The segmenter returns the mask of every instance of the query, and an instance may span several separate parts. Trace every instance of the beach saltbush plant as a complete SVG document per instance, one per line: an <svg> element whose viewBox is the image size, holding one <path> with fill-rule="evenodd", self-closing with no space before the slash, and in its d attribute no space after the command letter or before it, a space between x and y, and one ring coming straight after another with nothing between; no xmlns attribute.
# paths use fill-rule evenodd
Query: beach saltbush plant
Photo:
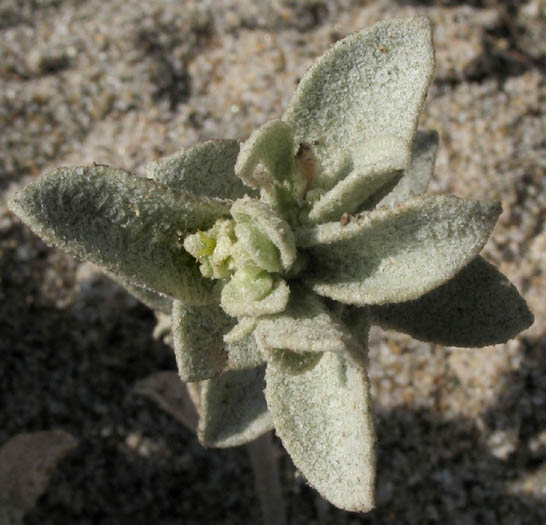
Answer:
<svg viewBox="0 0 546 525"><path fill-rule="evenodd" d="M421 340L455 346L481 346L504 342L530 325L533 318L520 294L500 272L479 255L501 212L501 204L488 200L468 200L449 195L424 195L433 171L438 134L416 129L433 71L434 58L430 25L426 18L386 20L341 41L319 58L303 77L283 117L264 124L245 141L223 140L206 142L150 164L147 179L104 165L60 168L28 185L10 201L11 210L47 242L99 266L155 311L174 348L180 376L188 385L199 412L198 437L204 446L227 447L244 444L274 428L297 467L313 487L337 508L365 512L374 507L375 435L367 372L367 337L370 323L407 333Z"/></svg>

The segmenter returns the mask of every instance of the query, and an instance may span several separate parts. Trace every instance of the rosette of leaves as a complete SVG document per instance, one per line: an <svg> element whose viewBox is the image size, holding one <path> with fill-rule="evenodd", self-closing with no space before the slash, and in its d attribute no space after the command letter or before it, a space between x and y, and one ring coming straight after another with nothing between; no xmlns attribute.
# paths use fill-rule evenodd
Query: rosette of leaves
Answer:
<svg viewBox="0 0 546 525"><path fill-rule="evenodd" d="M366 511L374 507L375 437L367 371L367 336L370 323L405 332L421 340L456 346L482 346L506 341L530 325L533 319L524 301L505 276L479 256L501 212L500 203L424 193L432 173L438 139L436 133L415 130L434 68L430 24L425 17L385 21L343 40L318 59L302 79L283 118L264 124L243 143L233 140L207 142L151 164L146 179L106 166L61 168L32 183L13 199L10 208L46 241L98 265L156 312L174 347L180 376L188 385L199 412L198 436L204 446L228 447L243 444L274 428L295 464L314 488L333 504L347 510Z"/></svg>

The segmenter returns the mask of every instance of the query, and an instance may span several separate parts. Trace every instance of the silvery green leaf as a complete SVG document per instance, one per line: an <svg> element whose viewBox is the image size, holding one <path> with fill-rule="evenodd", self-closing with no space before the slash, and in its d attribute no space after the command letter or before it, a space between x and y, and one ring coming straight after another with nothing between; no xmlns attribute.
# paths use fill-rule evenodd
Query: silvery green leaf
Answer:
<svg viewBox="0 0 546 525"><path fill-rule="evenodd" d="M402 171L409 166L411 155L409 143L395 135L382 135L370 138L359 144L352 155L353 163L353 170L329 191L324 194L313 206L309 214L309 222L318 223L335 220L345 213L351 214L358 209L360 205L381 188L401 177Z"/></svg>
<svg viewBox="0 0 546 525"><path fill-rule="evenodd" d="M236 221L242 224L249 223L253 225L271 241L278 251L282 269L286 271L294 264L297 254L295 238L291 228L287 222L275 213L271 207L263 202L248 198L244 198L234 202L231 210L231 214ZM279 269L267 270L269 271L279 271Z"/></svg>
<svg viewBox="0 0 546 525"><path fill-rule="evenodd" d="M434 62L430 24L426 18L419 18L389 20L378 23L369 29L348 37L338 43L314 63L299 83L296 93L283 117L293 130L296 143L316 144L315 151L321 166L321 175L325 186L331 188L340 177L338 166L344 166L344 159L350 150L375 136L396 135L411 145L419 115L432 75Z"/></svg>
<svg viewBox="0 0 546 525"><path fill-rule="evenodd" d="M318 262L306 275L307 282L315 292L344 303L360 305L400 302L417 298L447 281L478 255L492 230L501 210L500 204L492 201L471 201L452 196L416 196L393 208L384 208L362 213L348 222L329 223L297 231L298 245L309 250Z"/></svg>
<svg viewBox="0 0 546 525"><path fill-rule="evenodd" d="M255 329L257 324L257 320L252 317L242 317L237 320L237 322L230 331L224 334L223 338L226 343L234 343L238 341L243 339L252 334Z"/></svg>
<svg viewBox="0 0 546 525"><path fill-rule="evenodd" d="M110 272L105 272L108 276L122 286L137 299L151 309L157 311L170 315L172 308L173 300L172 298L137 285L132 284L121 277Z"/></svg>
<svg viewBox="0 0 546 525"><path fill-rule="evenodd" d="M418 339L451 346L474 347L503 343L531 325L534 317L517 290L503 274L481 257L477 257L453 278L443 285L413 301L371 307L373 321L383 327L407 333Z"/></svg>
<svg viewBox="0 0 546 525"><path fill-rule="evenodd" d="M228 353L228 359L227 370L240 370L257 367L265 364L265 359L260 349L255 340L255 335L252 333L243 338L231 343L226 344L226 348Z"/></svg>
<svg viewBox="0 0 546 525"><path fill-rule="evenodd" d="M254 333L257 323L256 318L250 317L241 317L232 329L223 336L224 341L228 352L228 370L234 370L251 368L265 364L265 359L255 340Z"/></svg>
<svg viewBox="0 0 546 525"><path fill-rule="evenodd" d="M183 382L194 381L199 381L219 375L226 368L228 355L225 349L223 334L229 331L235 324L235 320L224 313L220 307L216 304L201 306L186 306L178 301L174 301L172 316L172 324L174 348L179 374Z"/></svg>
<svg viewBox="0 0 546 525"><path fill-rule="evenodd" d="M266 399L277 433L296 466L316 490L326 499L336 506L347 510L365 512L374 507L375 450L375 436L371 403L368 383L364 369L345 356L329 352L312 356L319 360L311 367L292 374L286 373L285 366L275 359L268 362L266 374Z"/></svg>
<svg viewBox="0 0 546 525"><path fill-rule="evenodd" d="M204 446L215 447L229 447L241 445L248 442L273 429L272 421L266 405L264 394L264 368L260 367L247 370L238 370L230 371L216 378L210 379L201 383L200 414L198 429L198 436L200 441Z"/></svg>
<svg viewBox="0 0 546 525"><path fill-rule="evenodd" d="M386 206L393 206L416 195L421 194L425 192L432 177L434 168L439 138L437 132L433 131L424 132L419 130L415 137L412 150L412 159L410 167L406 170L403 176L392 190L376 204L377 207Z"/></svg>
<svg viewBox="0 0 546 525"><path fill-rule="evenodd" d="M358 344L356 351L352 353L353 358L365 368L368 364L368 358L367 354L368 348L367 344L369 335L370 323L370 316L369 307L360 307L349 305L342 305L342 303L335 303L344 307L340 315L341 320L350 331L354 339Z"/></svg>
<svg viewBox="0 0 546 525"><path fill-rule="evenodd" d="M223 287L221 294L221 308L229 315L235 317L257 317L263 315L278 313L284 310L288 301L290 293L289 287L284 280L276 275L267 274L271 279L271 291L262 298L253 299L254 290L261 287L258 281L262 279L253 280L249 279L248 283L244 283L236 278L238 274L236 271L233 278Z"/></svg>
<svg viewBox="0 0 546 525"><path fill-rule="evenodd" d="M243 143L235 166L235 174L253 189L269 188L284 181L295 181L295 165L294 161L295 149L292 130L287 124L280 120L271 120L253 132L247 141Z"/></svg>
<svg viewBox="0 0 546 525"><path fill-rule="evenodd" d="M235 200L246 195L257 195L257 193L246 186L242 182L235 174L234 168L241 144L236 140L211 140L158 160L150 164L146 168L147 173L150 178L175 190L185 190L199 196L212 197Z"/></svg>
<svg viewBox="0 0 546 525"><path fill-rule="evenodd" d="M293 288L286 310L280 313L263 317L258 320L255 335L265 349L282 349L297 352L343 352L352 344L351 335L345 326L328 310L319 297L303 288Z"/></svg>
<svg viewBox="0 0 546 525"><path fill-rule="evenodd" d="M186 232L211 226L216 218L229 213L229 203L217 199L199 198L186 192L177 192L155 182L130 175L124 171L104 166L60 168L25 187L10 203L10 207L30 228L47 242L53 244L79 258L88 260L119 276L125 281L181 300L203 304L214 300L217 294L213 283L201 276L193 258L183 249L182 240Z"/></svg>

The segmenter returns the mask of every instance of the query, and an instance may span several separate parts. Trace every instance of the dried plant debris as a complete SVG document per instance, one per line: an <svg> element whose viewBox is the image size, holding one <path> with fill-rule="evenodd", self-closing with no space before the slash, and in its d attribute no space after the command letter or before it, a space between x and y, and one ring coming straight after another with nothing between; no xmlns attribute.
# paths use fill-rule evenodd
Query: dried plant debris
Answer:
<svg viewBox="0 0 546 525"><path fill-rule="evenodd" d="M0 524L5 525L17 525L22 524L25 513L32 509L38 499L46 489L57 464L77 446L77 440L67 432L60 430L37 432L17 435L6 442L0 449Z"/></svg>

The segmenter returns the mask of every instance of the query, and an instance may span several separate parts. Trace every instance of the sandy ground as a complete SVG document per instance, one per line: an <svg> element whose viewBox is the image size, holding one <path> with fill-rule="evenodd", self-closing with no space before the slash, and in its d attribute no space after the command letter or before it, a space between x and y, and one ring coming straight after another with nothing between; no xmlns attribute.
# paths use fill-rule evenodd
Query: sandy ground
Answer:
<svg viewBox="0 0 546 525"><path fill-rule="evenodd" d="M374 523L534 524L546 522L546 275L546 1L512 1L293 1L250 2L244 1L0 0L0 446L18 433L62 428L76 438L78 446L59 463L46 491L24 520L28 524L92 524L257 523L261 520L245 449L204 450L190 431L133 388L136 382L155 372L176 368L171 349L152 338L154 315L87 264L81 264L42 243L5 210L6 197L24 183L55 166L101 162L139 172L146 162L209 138L244 138L267 119L279 117L308 65L335 41L382 18L419 13L429 15L435 26L437 70L420 126L439 130L441 139L433 190L501 200L505 210L483 254L514 281L536 316L535 324L511 343L478 350L447 348L373 330L370 363L379 442L377 510L365 516L342 512L322 503L296 474L288 457L278 448L289 523Z"/></svg>

